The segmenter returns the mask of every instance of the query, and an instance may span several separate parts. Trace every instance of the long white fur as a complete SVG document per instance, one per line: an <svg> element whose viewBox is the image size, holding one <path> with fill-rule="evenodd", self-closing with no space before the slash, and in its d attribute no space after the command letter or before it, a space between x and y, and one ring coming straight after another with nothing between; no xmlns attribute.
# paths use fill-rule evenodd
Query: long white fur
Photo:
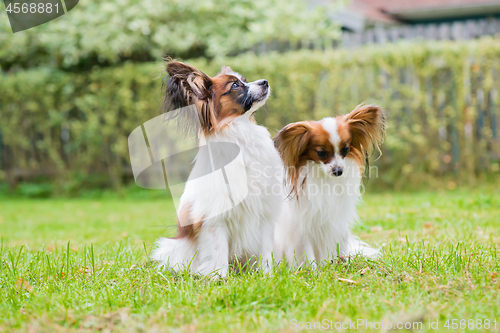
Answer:
<svg viewBox="0 0 500 333"><path fill-rule="evenodd" d="M372 248L351 233L352 228L359 219L355 209L361 199L361 186L362 172L361 168L353 158L347 157L340 162L336 158L328 165L310 161L301 169L298 184L303 184L298 190L297 196L292 194L286 202L275 231L275 251L278 261L281 255L285 254L289 265L298 266L308 263L314 266L323 264L335 258L358 255L374 258L378 256L379 250ZM321 121L322 127L330 133L331 141L337 151L339 142L335 118L326 118ZM331 168L334 164L344 167L344 173L339 177L331 176Z"/></svg>
<svg viewBox="0 0 500 333"><path fill-rule="evenodd" d="M204 220L196 240L188 239L160 239L151 257L162 265L177 271L189 267L191 271L206 275L215 273L222 277L226 276L229 264L237 259L244 264L250 258L258 259L264 270L270 270L272 262L274 227L283 203L282 176L283 167L278 153L274 147L271 137L267 129L254 123L250 116L263 102L259 103L214 134L206 138L206 143L219 142L228 142L237 144L240 148L243 157L236 169L241 171L228 175L232 196L245 196L245 193L238 193L248 188L246 199L232 209L214 217ZM189 203L191 207L191 216L211 216L214 209L218 209L229 201L226 183L222 181L207 181L203 182L187 182L184 192L180 200L180 205ZM247 186L241 183L247 181Z"/></svg>

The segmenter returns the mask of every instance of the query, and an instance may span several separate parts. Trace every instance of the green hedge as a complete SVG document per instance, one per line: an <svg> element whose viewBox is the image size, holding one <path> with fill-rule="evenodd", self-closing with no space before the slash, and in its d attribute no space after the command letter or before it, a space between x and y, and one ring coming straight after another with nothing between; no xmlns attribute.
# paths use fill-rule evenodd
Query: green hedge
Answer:
<svg viewBox="0 0 500 333"><path fill-rule="evenodd" d="M12 75L2 77L0 84L0 129L3 140L3 152L2 167L6 178L14 178L18 174L30 176L37 173L53 176L65 190L77 189L82 186L107 186L120 187L129 168L128 159L127 137L135 127L158 114L161 96L159 87L161 82L152 80L155 71L158 75L159 67L151 65L126 65L120 67L93 71L85 75L78 75L45 69L22 71Z"/></svg>
<svg viewBox="0 0 500 333"><path fill-rule="evenodd" d="M458 43L450 42L424 42L330 51L304 51L282 54L273 53L259 56L247 54L231 58L220 58L210 61L199 59L189 62L214 76L222 65L230 65L250 80L265 78L270 82L272 94L268 104L257 113L258 121L268 127L273 134L287 123L307 119L316 119L348 112L361 102L380 104L388 111L389 125L382 157L373 164L379 167L378 177L373 173L369 184L400 188L416 185L435 186L443 184L443 178L451 188L456 183L473 183L490 172L498 174L500 142L498 138L500 75L500 43L498 39L486 38L479 40ZM161 100L161 64L126 64L119 67L94 70L84 74L74 74L46 69L23 71L0 77L0 129L3 139L1 177L12 179L15 174L49 170L61 186L71 189L97 185L119 187L130 178L127 142L127 136L137 126L158 114Z"/></svg>

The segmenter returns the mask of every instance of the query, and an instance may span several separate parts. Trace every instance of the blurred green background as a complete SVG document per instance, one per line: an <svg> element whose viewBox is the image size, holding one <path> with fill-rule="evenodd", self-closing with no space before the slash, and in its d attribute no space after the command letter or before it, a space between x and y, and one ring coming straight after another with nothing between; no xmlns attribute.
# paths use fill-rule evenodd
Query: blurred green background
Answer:
<svg viewBox="0 0 500 333"><path fill-rule="evenodd" d="M12 35L4 6L0 6L0 191L3 195L36 197L96 195L104 191L138 191L134 184L128 154L127 137L134 128L160 113L162 73L162 57L171 56L188 62L212 76L217 74L221 66L229 65L250 80L265 78L270 82L272 94L266 106L257 112L257 120L274 134L287 123L347 113L360 103L377 103L387 110L389 125L381 157L375 152L372 164L379 170L372 170L368 185L372 190L385 189L454 188L461 185L499 184L500 141L498 136L500 76L500 41L494 31L485 37L454 40L431 38L404 38L406 26L399 28L375 28L359 35L364 45L348 48L346 37L352 42L358 36L333 18L349 5L347 1L318 4L297 0L224 1L220 0L185 1L133 0L98 2L83 0L71 12L49 23ZM390 43L382 43L375 36L380 32L389 34L403 30L400 37Z"/></svg>

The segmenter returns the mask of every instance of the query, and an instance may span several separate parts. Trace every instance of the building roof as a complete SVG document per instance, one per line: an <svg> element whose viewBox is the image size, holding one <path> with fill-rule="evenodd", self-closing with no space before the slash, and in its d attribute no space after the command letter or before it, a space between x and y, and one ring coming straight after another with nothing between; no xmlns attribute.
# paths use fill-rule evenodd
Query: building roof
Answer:
<svg viewBox="0 0 500 333"><path fill-rule="evenodd" d="M446 7L450 8L479 6L480 5L496 4L499 5L500 1L496 0L417 0L356 0L365 3L374 7L383 9L389 11L411 10L415 9L430 8L441 8Z"/></svg>
<svg viewBox="0 0 500 333"><path fill-rule="evenodd" d="M346 28L357 31L365 29L367 26L417 22L437 20L446 20L495 15L500 15L500 0L352 0L343 12L337 17Z"/></svg>

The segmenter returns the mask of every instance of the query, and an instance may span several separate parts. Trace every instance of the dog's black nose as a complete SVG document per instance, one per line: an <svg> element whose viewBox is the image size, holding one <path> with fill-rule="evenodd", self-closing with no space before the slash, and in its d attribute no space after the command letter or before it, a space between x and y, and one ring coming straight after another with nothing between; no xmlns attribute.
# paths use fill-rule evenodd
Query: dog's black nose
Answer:
<svg viewBox="0 0 500 333"><path fill-rule="evenodd" d="M333 175L336 176L341 176L343 173L343 169L340 167L333 167L332 170Z"/></svg>
<svg viewBox="0 0 500 333"><path fill-rule="evenodd" d="M266 87L270 86L269 85L267 80L261 80L257 83L260 85Z"/></svg>

